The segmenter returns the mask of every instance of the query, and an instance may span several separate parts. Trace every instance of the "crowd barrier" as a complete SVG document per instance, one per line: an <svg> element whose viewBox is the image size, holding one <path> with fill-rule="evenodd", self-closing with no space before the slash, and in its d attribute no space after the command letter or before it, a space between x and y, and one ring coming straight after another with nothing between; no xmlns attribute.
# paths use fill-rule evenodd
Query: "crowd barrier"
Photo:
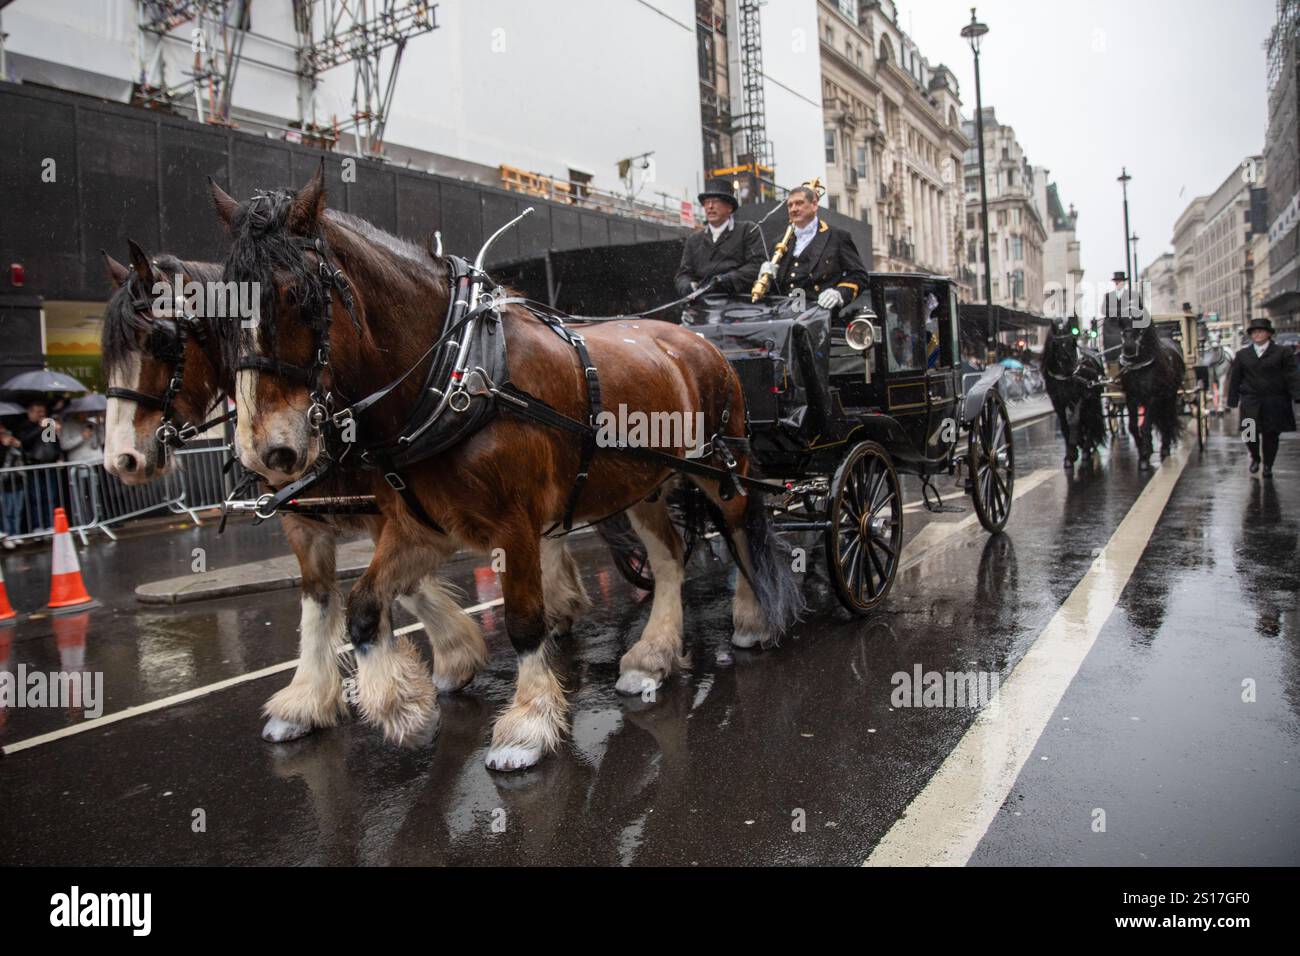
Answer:
<svg viewBox="0 0 1300 956"><path fill-rule="evenodd" d="M178 467L159 480L142 486L128 486L108 473L100 463L65 462L0 469L0 533L14 542L51 536L54 508L63 507L69 521L71 531L87 544L89 532L99 531L116 540L114 526L131 519L162 511L188 515L195 523L203 524L199 512L220 506L243 474L237 462L227 470L232 450L227 444L177 450Z"/></svg>

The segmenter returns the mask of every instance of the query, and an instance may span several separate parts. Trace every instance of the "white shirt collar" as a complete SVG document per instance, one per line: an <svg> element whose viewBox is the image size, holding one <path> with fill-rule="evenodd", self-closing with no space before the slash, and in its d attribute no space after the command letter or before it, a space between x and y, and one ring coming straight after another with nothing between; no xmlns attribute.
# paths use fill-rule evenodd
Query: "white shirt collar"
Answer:
<svg viewBox="0 0 1300 956"><path fill-rule="evenodd" d="M800 254L803 250L812 240L815 236L820 226L820 218L815 216L806 226L802 227L795 226L796 246L794 251L796 255Z"/></svg>
<svg viewBox="0 0 1300 956"><path fill-rule="evenodd" d="M1264 353L1268 348L1272 341L1267 339L1263 345L1252 342L1252 345L1258 357L1262 357Z"/></svg>
<svg viewBox="0 0 1300 956"><path fill-rule="evenodd" d="M727 220L720 226L715 227L712 224L706 223L712 235L713 240L716 242L720 235L733 226L733 217L729 216Z"/></svg>

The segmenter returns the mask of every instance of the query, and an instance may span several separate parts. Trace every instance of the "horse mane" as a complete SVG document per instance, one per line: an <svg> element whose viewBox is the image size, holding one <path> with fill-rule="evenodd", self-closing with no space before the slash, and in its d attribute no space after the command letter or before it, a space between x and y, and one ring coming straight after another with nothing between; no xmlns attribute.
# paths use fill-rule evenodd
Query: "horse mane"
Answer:
<svg viewBox="0 0 1300 956"><path fill-rule="evenodd" d="M300 238L288 229L289 214L297 193L286 188L260 193L240 204L230 220L233 241L222 272L225 280L257 281L260 286L260 315L265 321L267 347L272 355L276 354L275 275L286 275L296 291L299 308L307 314L317 314L327 306L331 294L297 242ZM415 281L449 294L451 270L448 262L415 244L387 232L358 216L332 209L324 209L319 222L319 231L351 283L358 270L372 275L378 289L400 289ZM221 335L223 359L231 368L237 363L240 335L236 323L223 323ZM354 313L352 317L358 339L375 348L375 339L364 318Z"/></svg>
<svg viewBox="0 0 1300 956"><path fill-rule="evenodd" d="M125 283L114 290L105 306L101 336L101 348L103 368L106 376L121 368L132 355L143 351L137 333L148 329L150 322L137 314L133 303L140 298L155 299L152 289L141 290L139 277L132 268ZM222 272L221 264L181 259L173 254L163 253L151 260L164 281L170 282L177 273L185 276L187 281L207 282L220 280Z"/></svg>

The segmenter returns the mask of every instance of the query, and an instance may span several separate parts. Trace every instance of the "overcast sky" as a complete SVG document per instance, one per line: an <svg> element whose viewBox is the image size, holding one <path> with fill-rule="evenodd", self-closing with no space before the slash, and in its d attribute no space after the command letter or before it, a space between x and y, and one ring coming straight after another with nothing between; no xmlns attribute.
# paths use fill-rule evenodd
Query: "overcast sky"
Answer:
<svg viewBox="0 0 1300 956"><path fill-rule="evenodd" d="M981 49L982 90L986 107L995 107L999 121L1012 125L1030 163L1048 168L1064 203L1077 205L1085 279L1105 279L1123 266L1122 195L1117 179L1123 166L1130 172L1130 218L1143 268L1171 246L1173 223L1193 197L1211 193L1245 156L1263 152L1267 121L1264 42L1275 19L1274 0L982 0L976 14L990 29ZM957 74L967 115L975 115L974 60L959 31L970 19L970 0L898 0L899 20L932 64L944 62Z"/></svg>

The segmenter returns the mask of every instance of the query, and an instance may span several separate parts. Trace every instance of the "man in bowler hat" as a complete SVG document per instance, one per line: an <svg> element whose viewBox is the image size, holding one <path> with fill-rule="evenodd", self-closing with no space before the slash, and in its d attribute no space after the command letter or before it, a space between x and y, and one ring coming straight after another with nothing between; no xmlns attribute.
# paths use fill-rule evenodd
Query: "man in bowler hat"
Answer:
<svg viewBox="0 0 1300 956"><path fill-rule="evenodd" d="M1231 409L1240 406L1241 427L1251 459L1250 474L1258 473L1262 465L1264 478L1270 478L1279 447L1281 433L1297 430L1292 402L1300 402L1300 371L1297 367L1293 348L1272 343L1273 327L1269 318L1255 318L1246 329L1252 343L1236 353L1229 379L1228 404Z"/></svg>
<svg viewBox="0 0 1300 956"><path fill-rule="evenodd" d="M729 184L719 181L698 196L705 212L706 226L686 239L680 265L675 278L675 286L679 295L685 296L698 289L707 288L713 292L737 295L748 294L759 273L764 257L762 241L758 225L753 222L735 222L733 215L739 204Z"/></svg>

